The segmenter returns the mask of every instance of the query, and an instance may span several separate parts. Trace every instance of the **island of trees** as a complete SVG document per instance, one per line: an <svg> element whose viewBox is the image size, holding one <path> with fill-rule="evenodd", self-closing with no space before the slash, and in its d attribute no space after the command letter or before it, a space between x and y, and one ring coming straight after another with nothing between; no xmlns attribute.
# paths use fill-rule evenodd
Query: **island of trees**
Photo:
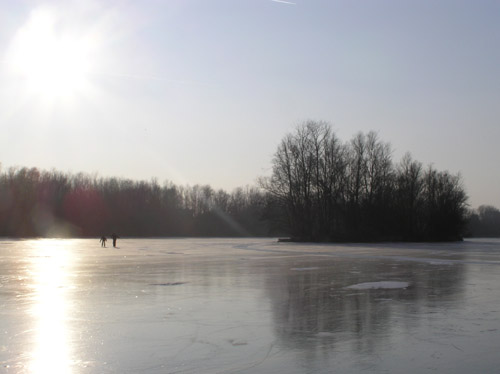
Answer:
<svg viewBox="0 0 500 374"><path fill-rule="evenodd" d="M128 236L289 236L292 240L315 241L430 241L459 240L467 233L476 235L498 233L499 211L492 207L482 207L477 211L470 211L467 206L467 197L460 175L436 170L431 166L425 167L407 154L396 164L392 159L392 148L373 132L357 134L348 142L341 141L327 123L310 121L299 126L283 138L272 160L272 175L260 178L257 186L249 186L229 192L214 189L207 185L179 186L167 181L161 186L156 180L141 181L39 170L35 168L11 168L0 171L0 236L20 237L61 236L97 237L113 231Z"/></svg>

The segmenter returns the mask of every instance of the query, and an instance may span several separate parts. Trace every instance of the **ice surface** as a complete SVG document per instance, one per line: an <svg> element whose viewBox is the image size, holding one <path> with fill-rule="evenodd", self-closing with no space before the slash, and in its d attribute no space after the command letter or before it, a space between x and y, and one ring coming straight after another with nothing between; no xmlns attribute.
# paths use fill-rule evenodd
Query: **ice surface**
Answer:
<svg viewBox="0 0 500 374"><path fill-rule="evenodd" d="M492 239L449 244L357 244L343 245L278 243L273 239L119 239L119 248L100 248L97 238L93 240L0 240L0 373L159 373L414 373L497 373L500 362L497 352L500 341L500 241Z"/></svg>

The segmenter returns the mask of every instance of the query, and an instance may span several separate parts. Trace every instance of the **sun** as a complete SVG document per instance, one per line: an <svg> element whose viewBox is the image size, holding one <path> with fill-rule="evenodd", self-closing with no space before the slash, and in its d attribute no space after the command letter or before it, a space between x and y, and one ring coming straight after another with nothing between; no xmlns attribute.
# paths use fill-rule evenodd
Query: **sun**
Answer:
<svg viewBox="0 0 500 374"><path fill-rule="evenodd" d="M33 12L25 25L20 28L13 41L10 49L8 61L13 73L21 79L27 91L31 94L42 95L47 98L67 97L85 89L88 84L88 77L91 66L90 52L91 48L90 40L84 35L80 35L66 23L62 23L57 13L46 10L38 10Z"/></svg>

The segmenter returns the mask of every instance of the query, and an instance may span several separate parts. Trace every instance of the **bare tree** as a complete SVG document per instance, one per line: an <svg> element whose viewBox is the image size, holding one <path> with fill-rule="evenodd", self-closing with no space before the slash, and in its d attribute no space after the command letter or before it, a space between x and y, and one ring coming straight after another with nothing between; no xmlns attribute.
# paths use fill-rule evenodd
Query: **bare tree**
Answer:
<svg viewBox="0 0 500 374"><path fill-rule="evenodd" d="M398 165L394 166L392 160L392 150L390 144L381 141L375 132L357 133L350 142L342 143L326 123L309 121L304 123L283 138L273 158L273 172L270 177L261 179L260 184L273 198L277 205L285 212L286 222L291 236L303 240L392 240L396 239L413 240L452 238L459 238L462 227L466 197L460 178L446 173L425 174L420 162L413 160L410 154L406 154ZM450 222L447 226L440 225L438 231L429 229L432 225L431 220L438 216L444 222Z"/></svg>

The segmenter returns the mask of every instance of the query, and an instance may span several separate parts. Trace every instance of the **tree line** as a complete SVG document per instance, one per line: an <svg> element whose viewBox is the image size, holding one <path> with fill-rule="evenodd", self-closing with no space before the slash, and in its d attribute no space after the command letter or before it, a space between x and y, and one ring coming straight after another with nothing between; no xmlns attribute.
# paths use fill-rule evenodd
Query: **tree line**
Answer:
<svg viewBox="0 0 500 374"><path fill-rule="evenodd" d="M342 142L327 123L309 121L297 127L296 131L285 136L278 147L272 162L273 166L272 176L261 179L260 184L271 196L280 208L280 218L294 239L310 241L371 241L375 240L406 241L436 241L461 239L466 228L467 218L467 197L460 175L436 170L431 166L425 167L407 153L398 164L393 162L391 145L380 140L375 132L359 133L347 142Z"/></svg>
<svg viewBox="0 0 500 374"><path fill-rule="evenodd" d="M236 189L230 193L221 189L215 190L208 185L179 186L167 181L161 185L155 180L141 181L119 178L106 178L82 173L74 174L28 168L10 168L4 171L0 169L0 236L28 237L33 236L98 236L116 231L123 236L290 236L292 240L315 241L428 241L460 240L465 234L478 236L487 224L498 228L498 209L483 206L478 212L468 210L466 193L460 175L438 170L431 166L426 167L407 154L398 162L393 162L391 145L380 140L375 132L358 133L350 141L341 141L326 122L307 121L283 138L272 160L271 176L260 178L257 186Z"/></svg>
<svg viewBox="0 0 500 374"><path fill-rule="evenodd" d="M471 210L469 214L468 225L468 229L465 236L476 237L500 237L500 210L493 206L487 205L483 205L475 210Z"/></svg>
<svg viewBox="0 0 500 374"><path fill-rule="evenodd" d="M24 168L10 168L0 174L0 236L24 237L45 236L74 236L85 237L106 235L117 232L124 236L255 236L270 235L270 223L265 219L263 211L266 205L266 195L256 187L238 188L231 193L221 190L214 190L209 185L180 186L167 182L160 186L156 180L147 182L116 178L103 178L95 175L62 173L57 171L41 171L36 168Z"/></svg>

